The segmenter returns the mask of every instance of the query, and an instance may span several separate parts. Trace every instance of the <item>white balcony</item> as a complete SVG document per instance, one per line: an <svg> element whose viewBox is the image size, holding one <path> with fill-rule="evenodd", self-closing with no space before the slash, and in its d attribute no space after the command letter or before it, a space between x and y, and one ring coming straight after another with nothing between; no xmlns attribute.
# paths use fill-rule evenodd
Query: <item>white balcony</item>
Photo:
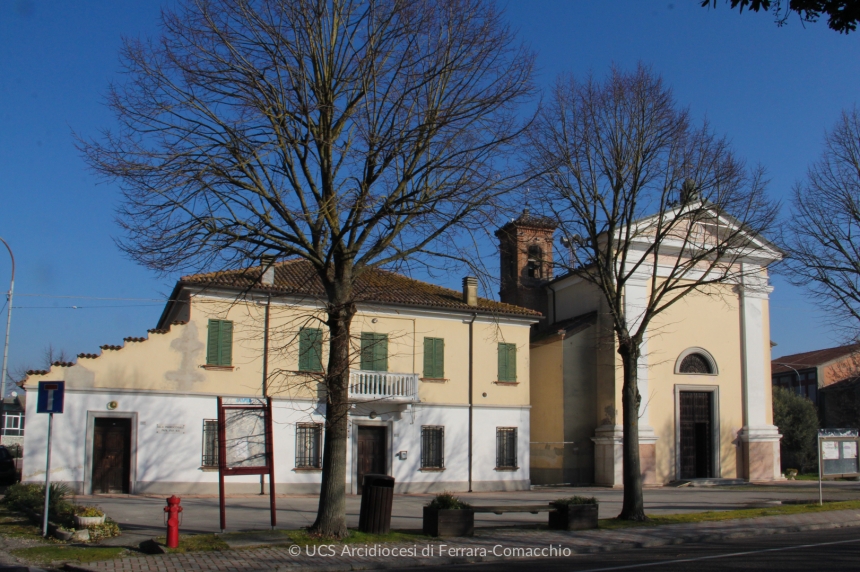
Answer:
<svg viewBox="0 0 860 572"><path fill-rule="evenodd" d="M394 373L364 370L351 370L349 382L349 399L355 401L377 401L406 403L411 402L417 402L418 374L412 373Z"/></svg>

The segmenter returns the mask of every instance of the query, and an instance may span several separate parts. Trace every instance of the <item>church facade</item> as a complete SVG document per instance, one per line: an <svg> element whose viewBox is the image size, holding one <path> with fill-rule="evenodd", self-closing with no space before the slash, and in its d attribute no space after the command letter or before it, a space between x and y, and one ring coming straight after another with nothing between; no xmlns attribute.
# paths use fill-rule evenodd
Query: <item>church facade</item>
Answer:
<svg viewBox="0 0 860 572"><path fill-rule="evenodd" d="M779 258L780 252L767 248L747 262L742 283L721 285L704 294L694 291L656 317L646 334L638 374L642 404L640 410L640 451L643 483L647 485L663 485L673 481L741 479L752 481L773 481L781 478L778 432L772 421L767 263ZM621 366L607 304L595 286L573 273L553 277L553 222L526 213L497 230L501 256L501 301L542 311L544 318L533 330L531 340L531 480L533 484L595 484L616 487L622 486ZM626 286L625 303L630 309L644 305L650 283L644 279Z"/></svg>

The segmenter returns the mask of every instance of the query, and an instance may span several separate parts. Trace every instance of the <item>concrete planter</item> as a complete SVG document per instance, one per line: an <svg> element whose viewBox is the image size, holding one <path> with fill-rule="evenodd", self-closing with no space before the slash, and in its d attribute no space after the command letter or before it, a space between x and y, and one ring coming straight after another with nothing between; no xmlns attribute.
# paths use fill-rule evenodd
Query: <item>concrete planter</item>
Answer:
<svg viewBox="0 0 860 572"><path fill-rule="evenodd" d="M453 510L447 509L437 509L424 506L423 509L423 532L428 535L438 537L472 537L474 534L474 510L468 509Z"/></svg>
<svg viewBox="0 0 860 572"><path fill-rule="evenodd" d="M568 505L554 506L555 510L550 511L549 516L549 528L556 530L575 530L596 529L598 526L598 504L582 504L580 505Z"/></svg>
<svg viewBox="0 0 860 572"><path fill-rule="evenodd" d="M53 531L54 537L62 541L66 541L71 540L75 533L75 531L62 530L58 528Z"/></svg>
<svg viewBox="0 0 860 572"><path fill-rule="evenodd" d="M99 525L104 524L105 519L105 515L97 517L84 517L75 515L74 517L75 529L84 529L89 526L95 525Z"/></svg>

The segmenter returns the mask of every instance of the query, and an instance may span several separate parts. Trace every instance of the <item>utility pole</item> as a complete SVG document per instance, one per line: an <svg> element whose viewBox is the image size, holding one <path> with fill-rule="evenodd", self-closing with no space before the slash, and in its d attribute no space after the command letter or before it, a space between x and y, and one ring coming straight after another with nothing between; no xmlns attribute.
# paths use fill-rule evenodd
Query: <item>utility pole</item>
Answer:
<svg viewBox="0 0 860 572"><path fill-rule="evenodd" d="M2 242L8 251L11 258L12 265L10 287L7 296L7 302L8 306L2 367L2 377L0 377L0 437L6 432L5 423L5 400L8 352L13 296L15 273L15 261L13 253L7 242L0 236L0 242Z"/></svg>

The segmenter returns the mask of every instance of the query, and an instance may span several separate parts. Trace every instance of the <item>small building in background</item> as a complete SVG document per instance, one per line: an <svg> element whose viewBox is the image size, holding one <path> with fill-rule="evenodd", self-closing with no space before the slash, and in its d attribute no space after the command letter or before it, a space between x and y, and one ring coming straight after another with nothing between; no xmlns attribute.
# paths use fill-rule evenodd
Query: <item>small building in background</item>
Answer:
<svg viewBox="0 0 860 572"><path fill-rule="evenodd" d="M4 399L4 414L2 426L0 429L0 444L4 445L11 449L11 448L23 446L24 435L26 400L26 393L14 391Z"/></svg>
<svg viewBox="0 0 860 572"><path fill-rule="evenodd" d="M824 388L858 376L860 372L860 344L854 344L822 349L789 355L772 360L771 365L772 385L789 389L813 402L818 407L823 419L825 405L821 393Z"/></svg>

